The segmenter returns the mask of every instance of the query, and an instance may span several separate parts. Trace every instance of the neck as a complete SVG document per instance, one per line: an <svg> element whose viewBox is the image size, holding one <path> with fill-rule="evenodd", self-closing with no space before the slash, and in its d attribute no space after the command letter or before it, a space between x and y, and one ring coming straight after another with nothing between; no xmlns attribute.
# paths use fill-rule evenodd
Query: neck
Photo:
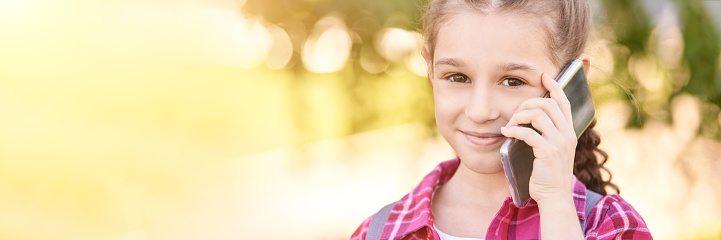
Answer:
<svg viewBox="0 0 721 240"><path fill-rule="evenodd" d="M431 206L435 219L434 224L444 232L453 236L457 236L479 238L485 238L487 229L494 217L502 206L504 201L510 194L503 171L485 173L472 171L462 162L452 177L446 183L439 187L433 197Z"/></svg>
<svg viewBox="0 0 721 240"><path fill-rule="evenodd" d="M510 192L505 175L503 171L492 173L482 173L476 172L470 169L462 163L461 163L457 171L442 188L443 193L458 203L477 205L490 205L497 206L510 195Z"/></svg>

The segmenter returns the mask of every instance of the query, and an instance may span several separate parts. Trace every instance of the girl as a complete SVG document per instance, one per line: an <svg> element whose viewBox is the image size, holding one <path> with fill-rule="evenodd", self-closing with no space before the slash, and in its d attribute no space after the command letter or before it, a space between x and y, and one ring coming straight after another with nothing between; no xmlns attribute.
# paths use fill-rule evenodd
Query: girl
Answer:
<svg viewBox="0 0 721 240"><path fill-rule="evenodd" d="M430 0L422 20L424 34L427 39L423 52L434 94L437 126L441 134L457 153L458 158L441 163L414 189L399 201L387 207L389 213L379 220L366 219L350 238L354 240L370 238L390 239L585 239L651 239L651 235L640 215L617 194L606 194L605 187L618 188L608 181L603 180L600 173L606 154L597 148L600 140L592 125L577 141L573 127L569 102L560 87L551 76L556 76L563 67L575 59L582 59L587 75L591 58L583 52L591 24L590 9L587 0ZM532 147L536 157L529 186L532 199L524 208L513 206L499 153L500 146L506 138L516 138L524 141ZM595 204L589 199L589 211L585 211L588 189L604 196ZM371 222L380 222L380 227L370 228ZM550 98L540 98L546 91L550 92ZM537 131L520 124L531 124ZM596 153L604 158L600 165Z"/></svg>

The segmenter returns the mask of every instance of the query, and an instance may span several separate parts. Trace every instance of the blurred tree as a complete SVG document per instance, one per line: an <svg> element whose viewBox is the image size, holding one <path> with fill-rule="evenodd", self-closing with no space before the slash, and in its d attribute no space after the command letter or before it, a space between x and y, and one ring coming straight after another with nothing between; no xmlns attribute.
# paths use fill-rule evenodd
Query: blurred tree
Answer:
<svg viewBox="0 0 721 240"><path fill-rule="evenodd" d="M629 52L621 52L617 51L614 55L616 59L614 68L613 75L623 87L628 89L631 95L628 95L627 101L634 101L633 97L640 91L639 79L636 79L629 73L628 64L630 57L638 53L643 53L647 51L647 44L652 27L648 15L638 0L619 0L617 1L601 1L606 17L603 19L602 24L610 27L613 31L614 37L618 44L627 48L621 48ZM633 113L629 122L629 127L642 127L646 117L643 113L642 109L634 103Z"/></svg>
<svg viewBox="0 0 721 240"><path fill-rule="evenodd" d="M376 35L384 28L391 27L412 30L416 27L415 20L419 18L419 7L424 2L409 1L359 0L354 1L322 0L312 1L284 0L248 0L241 11L261 17L266 21L284 28L289 34L294 47L294 52L288 69L296 75L290 86L294 90L306 88L317 75L306 70L301 62L301 47L312 32L316 22L326 16L332 15L342 18L354 41L348 63L339 73L331 73L343 80L343 91L349 100L348 108L352 110L349 117L350 125L345 134L351 134L409 121L424 122L429 128L434 126L432 111L432 102L428 84L421 78L408 74L388 80L387 71L378 73L368 73L360 64L360 55L379 61L387 61L376 50ZM378 100L379 85L391 86L395 83L382 81L400 81L409 83L408 88L420 91L414 91L412 96L396 101L407 101L405 105L407 109L391 114L378 110L383 107ZM298 128L305 137L298 142L312 141L312 116L308 116L308 93L303 91L293 91L291 103ZM390 62L389 71L399 70L409 72L399 63ZM424 87L427 91L422 91Z"/></svg>
<svg viewBox="0 0 721 240"><path fill-rule="evenodd" d="M416 29L416 21L420 16L419 7L425 4L425 0L419 1L400 1L366 0L345 1L337 0L305 0L301 1L295 0L248 0L243 7L244 12L257 16L261 16L270 23L277 24L286 29L292 36L293 45L299 47L312 29L314 24L321 18L329 14L336 14L344 19L345 24L361 39L361 44L373 46L375 35L384 27L394 27L408 29ZM357 58L360 48L354 45L353 57ZM294 60L298 61L299 57L299 48L295 48ZM302 67L300 64L295 67Z"/></svg>
<svg viewBox="0 0 721 240"><path fill-rule="evenodd" d="M684 47L683 57L690 71L690 80L687 85L682 88L680 92L688 93L696 96L716 106L705 106L700 130L702 134L718 138L721 137L721 132L719 128L718 116L721 105L721 77L718 73L719 63L719 56L721 49L721 40L715 27L701 1L676 0L679 11L680 18L683 31Z"/></svg>
<svg viewBox="0 0 721 240"><path fill-rule="evenodd" d="M710 137L721 138L718 119L719 109L721 105L721 77L718 73L719 59L721 44L718 33L701 1L674 0L684 43L682 65L673 69L667 69L664 65L662 71L670 73L671 78L681 76L689 79L685 85L678 89L674 89L672 93L664 96L664 111L670 112L669 103L673 97L681 93L687 93L695 96L704 101L702 121L700 132ZM648 79L638 79L630 73L629 61L633 55L652 56L652 61L657 62L658 56L654 56L648 45L653 26L645 8L641 5L641 1L631 0L620 0L618 1L601 1L605 16L601 24L609 27L614 33L613 39L623 48L616 48L613 76L623 87L628 89L630 94L626 100L632 102L634 97L638 97L640 104L632 104L634 113L628 124L629 127L642 127L652 112L645 108L644 102L649 100L649 96L640 85L640 81L648 81ZM670 114L664 114L664 119L659 120L670 121Z"/></svg>

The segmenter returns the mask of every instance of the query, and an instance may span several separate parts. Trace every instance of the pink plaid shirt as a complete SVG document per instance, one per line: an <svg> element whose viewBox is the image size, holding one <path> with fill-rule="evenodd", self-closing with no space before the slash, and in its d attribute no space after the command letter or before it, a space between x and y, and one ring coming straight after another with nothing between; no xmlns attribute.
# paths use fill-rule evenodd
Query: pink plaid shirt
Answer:
<svg viewBox="0 0 721 240"><path fill-rule="evenodd" d="M441 239L433 227L434 219L431 210L431 203L432 195L436 187L445 183L452 177L460 163L460 159L456 158L439 164L436 168L423 179L419 185L406 195L393 207L383 229L380 239ZM612 194L603 197L591 211L585 224L584 231L587 239L653 239L643 219L630 204L626 202L617 194ZM537 204L532 200L523 208L516 208L509 196L488 227L485 238L487 240L504 239L540 239L540 216ZM586 187L574 177L573 193L578 219L585 219ZM372 217L368 217L351 236L350 240L364 240Z"/></svg>

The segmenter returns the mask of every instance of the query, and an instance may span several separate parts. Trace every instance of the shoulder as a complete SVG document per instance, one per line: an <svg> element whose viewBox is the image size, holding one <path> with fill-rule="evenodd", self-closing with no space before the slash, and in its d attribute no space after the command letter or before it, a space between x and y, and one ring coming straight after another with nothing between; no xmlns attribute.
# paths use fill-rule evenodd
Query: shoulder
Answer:
<svg viewBox="0 0 721 240"><path fill-rule="evenodd" d="M374 215L373 215L369 217L355 230L355 232L351 235L350 240L365 240L370 223L370 222Z"/></svg>
<svg viewBox="0 0 721 240"><path fill-rule="evenodd" d="M594 207L589 214L586 226L587 230L586 239L652 239L650 232L647 227L645 222L638 212L627 202L617 194L611 194L603 197Z"/></svg>
<svg viewBox="0 0 721 240"><path fill-rule="evenodd" d="M442 162L423 178L420 183L407 194L398 201L394 202L381 231L381 238L386 239L391 239L416 234L417 231L425 229L432 225L432 217L430 205L435 188L447 182L457 169L461 161L457 158ZM376 213L365 220L356 230L351 236L350 240L360 240L365 239L370 227L371 222ZM377 225L374 221L374 230Z"/></svg>

